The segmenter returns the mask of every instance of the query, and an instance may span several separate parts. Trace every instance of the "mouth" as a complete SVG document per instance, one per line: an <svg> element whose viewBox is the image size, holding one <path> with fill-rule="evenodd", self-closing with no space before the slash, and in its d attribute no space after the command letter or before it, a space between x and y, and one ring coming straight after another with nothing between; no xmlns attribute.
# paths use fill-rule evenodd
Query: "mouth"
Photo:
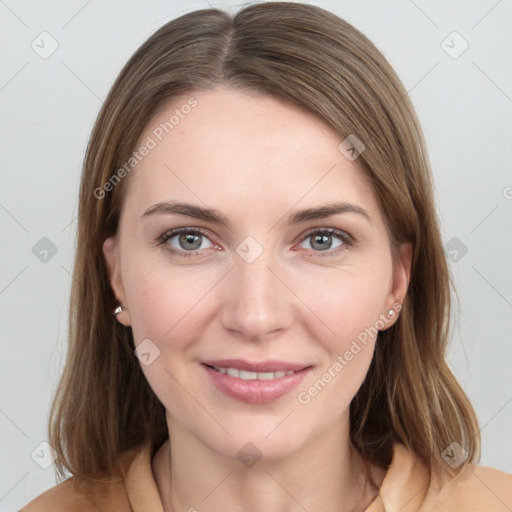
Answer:
<svg viewBox="0 0 512 512"><path fill-rule="evenodd" d="M218 390L230 397L251 404L261 404L273 402L288 393L298 385L313 366L277 361L272 361L253 363L241 360L224 360L203 362L202 365Z"/></svg>
<svg viewBox="0 0 512 512"><path fill-rule="evenodd" d="M237 378L243 380L272 380L283 377L291 375L297 373L292 370L284 370L268 372L257 372L253 371L241 370L237 368L229 367L218 367L209 365L205 365L220 373L229 375L230 377Z"/></svg>

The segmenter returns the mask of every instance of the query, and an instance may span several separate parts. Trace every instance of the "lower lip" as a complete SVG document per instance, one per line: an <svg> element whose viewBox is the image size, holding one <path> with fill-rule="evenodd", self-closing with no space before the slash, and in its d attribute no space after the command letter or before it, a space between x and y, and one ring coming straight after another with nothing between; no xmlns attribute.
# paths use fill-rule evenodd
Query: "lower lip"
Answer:
<svg viewBox="0 0 512 512"><path fill-rule="evenodd" d="M309 367L294 373L294 374L270 380L245 380L233 377L219 372L208 366L203 364L203 367L209 375L216 387L225 394L232 398L251 404L261 404L270 403L290 392L299 385L312 367Z"/></svg>

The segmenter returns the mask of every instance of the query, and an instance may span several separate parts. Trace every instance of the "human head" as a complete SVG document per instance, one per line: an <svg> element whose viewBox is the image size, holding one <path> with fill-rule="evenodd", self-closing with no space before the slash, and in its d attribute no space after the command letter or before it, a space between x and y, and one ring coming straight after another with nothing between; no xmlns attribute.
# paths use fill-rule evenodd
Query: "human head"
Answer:
<svg viewBox="0 0 512 512"><path fill-rule="evenodd" d="M166 24L144 43L122 70L102 108L90 140L81 183L77 246L70 318L71 344L66 368L55 404L50 441L65 462L63 446L68 450L67 468L79 474L91 475L98 470L110 470L120 452L149 440L156 447L167 435L163 408L152 392L133 353L134 346L130 328L118 324L111 314L117 304L102 249L104 240L116 233L125 193L133 176L125 176L108 190L103 187L128 162L150 120L174 97L224 86L270 96L300 108L318 117L340 136L340 141L353 134L366 146L356 162L371 184L385 219L393 249L407 242L413 247L410 283L397 323L380 334L368 376L351 404L351 441L368 460L384 466L389 462L391 443L402 440L430 465L439 461L441 451L455 439L473 456L477 446L474 416L470 406L444 361L449 325L450 303L449 278L434 207L431 175L420 128L407 94L390 65L370 41L352 26L325 10L304 4L272 3L249 6L232 17L215 9L196 11ZM80 444L96 455L95 463L80 453ZM110 422L104 422L106 407L111 403ZM83 410L84 422L71 423ZM78 406L75 398L83 393L82 403ZM98 381L106 384L107 390L98 388Z"/></svg>

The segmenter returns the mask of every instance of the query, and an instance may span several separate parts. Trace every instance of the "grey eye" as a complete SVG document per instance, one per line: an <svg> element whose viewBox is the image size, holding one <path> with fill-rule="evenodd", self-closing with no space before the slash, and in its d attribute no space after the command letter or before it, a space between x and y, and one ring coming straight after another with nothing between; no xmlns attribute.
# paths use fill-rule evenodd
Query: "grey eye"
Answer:
<svg viewBox="0 0 512 512"><path fill-rule="evenodd" d="M202 234L198 232L192 231L189 231L180 233L169 238L168 243L175 248L181 250L189 251L193 251L199 249L203 249L211 247L211 242ZM205 242L210 245L203 246Z"/></svg>
<svg viewBox="0 0 512 512"><path fill-rule="evenodd" d="M327 250L341 246L344 242L337 236L333 234L319 233L313 233L306 238L301 244L308 243L309 247L303 247L307 249L312 249L316 251L323 251Z"/></svg>

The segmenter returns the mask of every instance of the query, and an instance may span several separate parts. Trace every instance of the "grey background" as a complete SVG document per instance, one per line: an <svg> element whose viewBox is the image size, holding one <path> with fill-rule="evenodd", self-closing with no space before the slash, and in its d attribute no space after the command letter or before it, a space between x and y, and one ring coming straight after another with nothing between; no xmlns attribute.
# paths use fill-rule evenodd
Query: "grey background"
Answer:
<svg viewBox="0 0 512 512"><path fill-rule="evenodd" d="M0 310L1 347L0 370L0 512L15 510L56 482L52 465L45 470L30 456L33 451L44 459L48 406L62 368L66 348L67 304L74 247L76 202L81 164L90 130L104 97L123 64L141 43L162 24L186 12L210 6L234 10L242 3L184 2L153 0L146 2L96 1L26 1L0 0L0 44L4 54L0 65L1 149L0 221L1 225ZM450 364L475 405L482 428L483 452L481 463L512 472L512 371L512 347L510 336L512 329L512 172L512 65L512 1L454 1L335 1L311 2L331 10L356 26L382 50L402 79L416 107L426 135L438 193L438 204L444 237L461 301L449 355ZM49 50L53 41L40 33L46 30L58 44L58 49L44 60L30 45ZM48 237L57 252L40 253L49 243L40 239ZM465 42L452 32L457 31L470 46L459 56Z"/></svg>

